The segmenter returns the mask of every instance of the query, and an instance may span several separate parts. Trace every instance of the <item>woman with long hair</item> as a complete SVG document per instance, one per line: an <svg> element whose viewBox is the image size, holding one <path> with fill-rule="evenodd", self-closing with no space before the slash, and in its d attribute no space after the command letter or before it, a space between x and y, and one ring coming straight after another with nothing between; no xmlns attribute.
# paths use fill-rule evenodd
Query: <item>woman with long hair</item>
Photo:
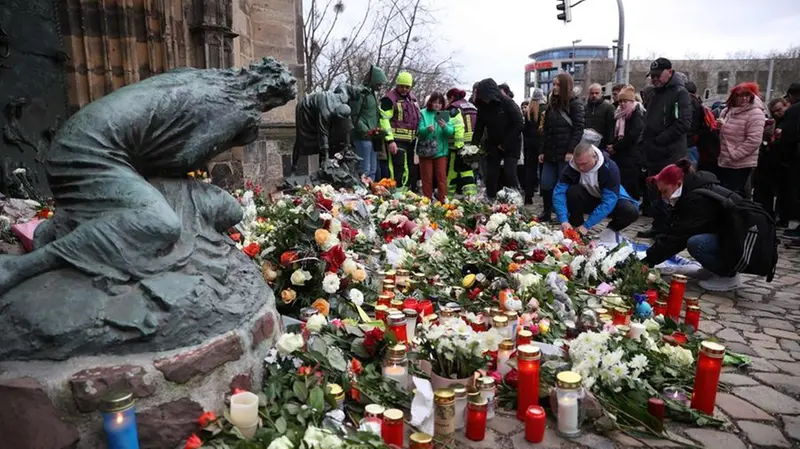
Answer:
<svg viewBox="0 0 800 449"><path fill-rule="evenodd" d="M444 202L448 191L447 177L449 146L448 139L454 135L455 126L453 120L460 119L460 115L451 118L447 121L437 117L437 113L445 109L445 98L440 92L434 92L429 97L426 104L426 108L422 111L418 131L417 156L418 154L423 195L432 199L434 187L434 176L436 181L437 197L440 202Z"/></svg>
<svg viewBox="0 0 800 449"><path fill-rule="evenodd" d="M616 121L612 143L606 148L619 169L622 185L631 197L638 201L640 196L639 181L641 170L641 156L638 142L644 126L644 114L635 99L635 89L629 85L623 87L617 95L618 106L615 112Z"/></svg>
<svg viewBox="0 0 800 449"><path fill-rule="evenodd" d="M543 140L543 127L544 109L546 102L543 91L539 88L534 88L530 101L524 101L522 106L524 121L523 137L524 167L523 185L525 196L525 204L532 204L534 195L539 183L539 156Z"/></svg>
<svg viewBox="0 0 800 449"><path fill-rule="evenodd" d="M718 174L721 184L728 189L736 192L746 198L750 198L751 193L745 188L752 173L758 162L759 148L762 142L764 129L766 120L764 104L759 97L759 88L757 84L750 82L739 84L733 88L726 102L726 109L722 111L718 120L720 132L720 151L718 159Z"/></svg>
<svg viewBox="0 0 800 449"><path fill-rule="evenodd" d="M571 159L573 151L580 141L584 130L584 107L582 102L573 95L573 79L568 73L562 73L557 75L554 81L551 100L545 112L543 128L543 142L542 151L537 158L542 165L541 184L541 194L543 198L544 208L542 213L539 217L539 221L551 221L553 209L552 194L560 176Z"/></svg>

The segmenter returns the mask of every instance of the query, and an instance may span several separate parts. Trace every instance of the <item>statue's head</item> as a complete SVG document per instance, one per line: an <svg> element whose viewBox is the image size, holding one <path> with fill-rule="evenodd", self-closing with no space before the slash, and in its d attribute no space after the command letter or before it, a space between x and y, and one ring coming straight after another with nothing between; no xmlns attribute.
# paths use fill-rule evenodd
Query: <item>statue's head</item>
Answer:
<svg viewBox="0 0 800 449"><path fill-rule="evenodd" d="M296 84L296 80L289 71L286 65L278 61L271 57L264 57L261 60L250 65L249 69L242 68L238 75L247 77L247 86L254 91L257 97L259 104L259 109L264 112L283 105L296 97L297 93Z"/></svg>

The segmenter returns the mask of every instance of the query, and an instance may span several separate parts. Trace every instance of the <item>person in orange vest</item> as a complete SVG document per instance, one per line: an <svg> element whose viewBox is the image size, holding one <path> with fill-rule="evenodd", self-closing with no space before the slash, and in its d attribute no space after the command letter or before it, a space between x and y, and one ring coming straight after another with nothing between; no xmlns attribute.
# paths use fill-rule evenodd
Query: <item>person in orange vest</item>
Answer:
<svg viewBox="0 0 800 449"><path fill-rule="evenodd" d="M418 168L414 163L414 150L421 114L417 99L411 91L413 84L413 76L407 72L400 72L397 77L395 87L386 93L380 102L380 127L384 131L387 151L387 155L390 159L389 168L390 174L401 191L409 189L416 193L418 189L417 184L419 179Z"/></svg>

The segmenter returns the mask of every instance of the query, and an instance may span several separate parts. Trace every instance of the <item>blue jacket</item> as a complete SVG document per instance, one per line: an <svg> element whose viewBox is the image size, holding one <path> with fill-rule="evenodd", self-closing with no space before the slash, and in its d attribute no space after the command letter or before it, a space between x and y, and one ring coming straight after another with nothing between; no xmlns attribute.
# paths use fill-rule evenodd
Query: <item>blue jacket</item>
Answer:
<svg viewBox="0 0 800 449"><path fill-rule="evenodd" d="M603 161L597 172L597 180L600 191L600 203L585 221L584 226L588 229L599 223L611 213L620 199L635 202L628 194L620 182L620 175L619 168L607 153L602 152ZM567 190L570 185L580 185L581 173L571 161L561 175L553 193L553 205L560 224L568 221Z"/></svg>

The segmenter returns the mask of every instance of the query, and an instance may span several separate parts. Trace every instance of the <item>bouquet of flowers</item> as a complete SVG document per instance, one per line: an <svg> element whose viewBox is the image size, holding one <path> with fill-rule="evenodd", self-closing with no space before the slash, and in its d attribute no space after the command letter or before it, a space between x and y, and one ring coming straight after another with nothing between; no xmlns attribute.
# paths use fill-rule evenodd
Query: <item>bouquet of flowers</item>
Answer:
<svg viewBox="0 0 800 449"><path fill-rule="evenodd" d="M461 319L450 319L436 325L423 326L418 335L416 352L418 357L431 363L433 373L443 378L464 379L472 376L476 371L486 368L489 359L484 354L488 351L495 351L502 339L498 331L476 332Z"/></svg>
<svg viewBox="0 0 800 449"><path fill-rule="evenodd" d="M465 164L469 164L478 163L480 159L483 154L483 150L479 147L475 145L467 144L458 150L458 155L461 157Z"/></svg>

